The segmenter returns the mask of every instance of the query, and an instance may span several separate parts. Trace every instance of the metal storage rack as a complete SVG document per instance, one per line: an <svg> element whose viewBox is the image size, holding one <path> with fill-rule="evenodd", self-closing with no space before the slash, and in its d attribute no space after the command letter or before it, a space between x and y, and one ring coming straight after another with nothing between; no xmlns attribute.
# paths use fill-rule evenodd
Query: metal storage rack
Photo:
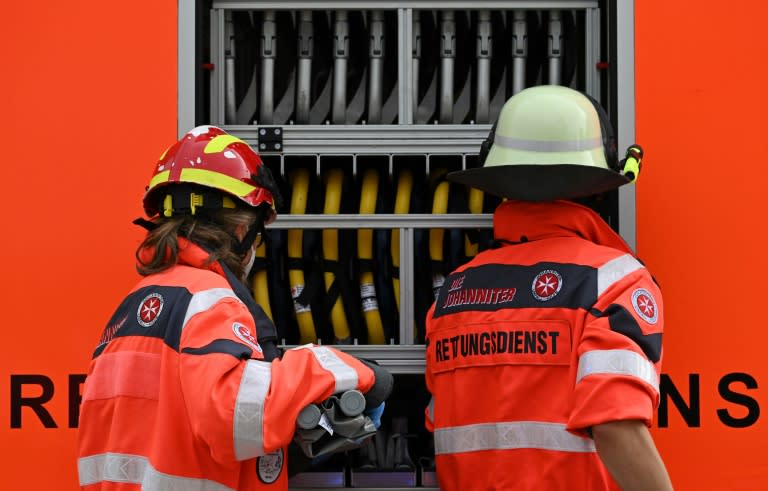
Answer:
<svg viewBox="0 0 768 491"><path fill-rule="evenodd" d="M330 159L343 159L354 178L376 158L377 166L390 177L414 156L427 177L437 163L449 158L451 171L476 165L476 154L505 100L525 86L556 82L590 93L606 105L616 125L619 147L634 143L634 90L633 1L616 0L398 1L306 0L302 1L200 0L179 3L179 135L197 124L215 124L256 147L274 172L284 176L298 159L319 178ZM344 213L335 215L283 214L271 229L397 230L399 249L399 312L395 343L372 345L354 343L337 346L357 356L374 359L397 375L421 375L424 369L424 346L414 341L415 233L425 229L474 229L491 227L490 209L478 214L381 213L373 214ZM635 241L634 188L628 185L615 195L617 225L612 223L632 247ZM244 50L236 25L257 31L257 45ZM535 51L540 58L535 77L528 62ZM409 489L411 485L372 489ZM328 489L332 484L323 485L320 479L316 488ZM424 480L420 489L434 489ZM279 64L287 56L291 66ZM361 66L360 52L368 53ZM243 75L243 57L249 60Z"/></svg>

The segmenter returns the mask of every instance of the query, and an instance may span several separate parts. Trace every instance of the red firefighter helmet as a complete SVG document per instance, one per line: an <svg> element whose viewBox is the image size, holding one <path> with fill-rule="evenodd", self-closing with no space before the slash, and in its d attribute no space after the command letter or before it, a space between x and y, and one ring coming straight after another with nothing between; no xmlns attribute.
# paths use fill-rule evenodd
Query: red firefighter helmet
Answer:
<svg viewBox="0 0 768 491"><path fill-rule="evenodd" d="M253 207L266 202L273 210L267 222L274 218L274 197L264 182L272 183L271 175L259 156L247 143L215 126L199 126L186 133L183 137L164 152L155 166L143 200L144 210L150 218L159 213L169 217L176 213L189 213L194 215L198 208L208 209L222 207L235 208L233 198ZM182 184L191 185L189 189L202 189L209 188L224 194L214 193L208 196L192 192L183 194L181 199L172 193Z"/></svg>

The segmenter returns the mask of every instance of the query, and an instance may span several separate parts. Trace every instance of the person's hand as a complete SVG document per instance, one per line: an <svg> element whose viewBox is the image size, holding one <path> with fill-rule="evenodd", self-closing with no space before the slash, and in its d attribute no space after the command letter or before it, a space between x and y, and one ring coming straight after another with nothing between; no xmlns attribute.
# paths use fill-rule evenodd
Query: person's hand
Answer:
<svg viewBox="0 0 768 491"><path fill-rule="evenodd" d="M375 407L367 409L363 412L364 415L370 418L373 423L375 428L378 429L381 425L381 417L384 411L385 407L385 402L382 402L381 404Z"/></svg>

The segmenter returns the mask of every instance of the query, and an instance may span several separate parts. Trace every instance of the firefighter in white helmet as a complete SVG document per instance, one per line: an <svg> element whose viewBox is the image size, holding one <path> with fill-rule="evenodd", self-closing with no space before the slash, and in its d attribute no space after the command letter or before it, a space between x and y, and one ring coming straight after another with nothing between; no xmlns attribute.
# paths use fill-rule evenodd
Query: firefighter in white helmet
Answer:
<svg viewBox="0 0 768 491"><path fill-rule="evenodd" d="M636 179L643 153L639 146L630 146L624 159L618 160L609 121L599 104L579 92L561 86L538 86L521 91L506 103L481 153L482 167L451 173L447 178L507 199L494 212L494 236L500 247L483 252L448 276L427 316L426 383L433 397L426 411L426 425L434 434L437 471L442 490L670 490L672 484L648 430L659 400L663 324L662 299L657 283L623 240L593 210L573 200L609 191Z"/></svg>

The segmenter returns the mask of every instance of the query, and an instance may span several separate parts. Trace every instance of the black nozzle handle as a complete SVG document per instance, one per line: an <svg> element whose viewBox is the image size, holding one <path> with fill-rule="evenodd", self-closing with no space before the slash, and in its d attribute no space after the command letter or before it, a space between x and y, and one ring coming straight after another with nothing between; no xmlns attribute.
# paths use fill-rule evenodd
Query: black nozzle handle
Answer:
<svg viewBox="0 0 768 491"><path fill-rule="evenodd" d="M394 379L392 374L385 368L369 360L362 359L360 360L374 372L375 380L373 387L367 392L364 395L366 403L366 409L371 409L380 406L391 394L394 384Z"/></svg>

